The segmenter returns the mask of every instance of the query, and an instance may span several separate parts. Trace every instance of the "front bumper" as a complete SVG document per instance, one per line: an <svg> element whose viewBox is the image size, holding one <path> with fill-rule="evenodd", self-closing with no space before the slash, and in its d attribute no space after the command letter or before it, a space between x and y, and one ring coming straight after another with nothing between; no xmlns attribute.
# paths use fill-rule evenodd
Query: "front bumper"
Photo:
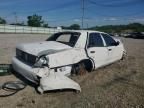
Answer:
<svg viewBox="0 0 144 108"><path fill-rule="evenodd" d="M30 66L22 62L15 57L13 57L12 62L12 66L13 68L16 72L17 73L21 75L28 80L34 83L37 83L38 79L36 74L34 72L34 68L33 68Z"/></svg>
<svg viewBox="0 0 144 108"><path fill-rule="evenodd" d="M41 93L45 92L43 91L54 90L67 89L71 89L79 91L81 91L81 89L79 85L79 84L67 77L63 74L60 72L55 73L54 70L48 71L47 68L44 68L41 70L33 68L30 66L22 62L15 57L12 60L12 64L13 68L16 72L17 73L21 75L28 80L34 83L39 84L38 91ZM41 76L40 80L39 81L38 83L37 80L38 82L38 77L36 76ZM38 71L36 73L36 70L40 70ZM39 74L42 73L44 74ZM41 73L38 73L39 72Z"/></svg>

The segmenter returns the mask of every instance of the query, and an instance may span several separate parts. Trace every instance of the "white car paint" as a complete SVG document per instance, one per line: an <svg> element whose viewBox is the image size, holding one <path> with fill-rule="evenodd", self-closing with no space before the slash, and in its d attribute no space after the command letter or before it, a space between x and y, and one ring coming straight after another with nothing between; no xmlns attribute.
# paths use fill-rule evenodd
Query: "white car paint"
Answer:
<svg viewBox="0 0 144 108"><path fill-rule="evenodd" d="M95 64L95 68L98 68L107 64L108 64L108 50L105 46L104 48L102 47L96 47L98 48L93 47L92 48L88 48L88 55L94 60ZM92 53L93 52L95 53ZM102 54L102 52L103 52L103 53Z"/></svg>
<svg viewBox="0 0 144 108"><path fill-rule="evenodd" d="M76 48L72 48L74 49L69 49L64 51L55 53L48 56L49 58L49 66L52 68L56 67L63 66L71 64L77 63L83 59L87 59L87 57L85 53L85 50L84 49Z"/></svg>
<svg viewBox="0 0 144 108"><path fill-rule="evenodd" d="M47 50L57 50L57 51L65 49L70 49L71 47L67 45L60 43L52 41L46 42L48 41L43 41L45 42L39 42L31 43L21 44L17 46L17 49L22 49L20 50L30 53L28 54L36 55L36 56L41 52Z"/></svg>
<svg viewBox="0 0 144 108"><path fill-rule="evenodd" d="M48 65L41 67L34 67L33 65L29 65L29 63L26 63L16 57L14 57L12 61L12 65L15 71L34 83L37 83L38 78L36 77L40 77L40 83L38 89L41 93L48 90L59 89L73 89L81 91L80 87L78 84L67 77L65 76L69 76L71 74L72 66L84 60L89 60L89 63L93 64L92 65L92 69L96 69L105 65L107 65L121 59L125 50L123 46L123 43L118 39L112 38L116 40L114 41L119 41L119 45L107 47L104 39L101 34L101 36L104 47L88 47L88 44L89 34L94 33L102 33L104 32L92 31L74 31L80 33L80 35L78 39L73 47L65 44L53 41L49 41L34 43L30 43L18 45L16 48L22 51L32 55L37 56L38 60L42 63L48 62ZM44 55L46 59L45 60L41 58L39 58L43 55ZM108 50L111 49L111 51ZM64 33L66 32L61 32ZM72 33L74 32L69 32Z"/></svg>

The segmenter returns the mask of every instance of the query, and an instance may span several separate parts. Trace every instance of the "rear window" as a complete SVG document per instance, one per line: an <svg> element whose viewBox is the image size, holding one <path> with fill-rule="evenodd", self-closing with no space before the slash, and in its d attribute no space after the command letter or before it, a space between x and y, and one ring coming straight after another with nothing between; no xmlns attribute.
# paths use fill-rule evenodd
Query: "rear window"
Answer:
<svg viewBox="0 0 144 108"><path fill-rule="evenodd" d="M59 32L61 33L56 33L46 40L47 41L54 41L68 45L72 47L74 47L80 35L80 33L78 32Z"/></svg>

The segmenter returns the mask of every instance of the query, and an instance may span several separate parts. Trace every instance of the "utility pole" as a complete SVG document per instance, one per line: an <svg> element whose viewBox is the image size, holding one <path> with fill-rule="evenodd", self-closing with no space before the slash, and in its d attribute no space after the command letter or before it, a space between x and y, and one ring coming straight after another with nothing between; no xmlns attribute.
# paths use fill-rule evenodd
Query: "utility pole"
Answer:
<svg viewBox="0 0 144 108"><path fill-rule="evenodd" d="M81 21L82 24L81 25L83 30L84 24L84 8L85 10L84 0L81 0L82 4L82 23Z"/></svg>
<svg viewBox="0 0 144 108"><path fill-rule="evenodd" d="M87 30L89 27L87 22L87 24Z"/></svg>
<svg viewBox="0 0 144 108"><path fill-rule="evenodd" d="M17 28L16 30L17 20L17 14L18 13L14 12L14 16L15 22L15 34L17 30Z"/></svg>
<svg viewBox="0 0 144 108"><path fill-rule="evenodd" d="M17 22L17 18L18 20L17 14L18 13L14 12L15 24L16 26Z"/></svg>

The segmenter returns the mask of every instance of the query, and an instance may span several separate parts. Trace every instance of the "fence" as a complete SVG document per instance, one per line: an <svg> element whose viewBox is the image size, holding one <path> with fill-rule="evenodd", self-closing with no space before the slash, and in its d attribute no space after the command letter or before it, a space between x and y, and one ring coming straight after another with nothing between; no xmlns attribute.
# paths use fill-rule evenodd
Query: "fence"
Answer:
<svg viewBox="0 0 144 108"><path fill-rule="evenodd" d="M54 28L50 28L36 27L22 26L9 25L0 25L0 33L39 33L46 34L59 32L64 30L61 29Z"/></svg>

